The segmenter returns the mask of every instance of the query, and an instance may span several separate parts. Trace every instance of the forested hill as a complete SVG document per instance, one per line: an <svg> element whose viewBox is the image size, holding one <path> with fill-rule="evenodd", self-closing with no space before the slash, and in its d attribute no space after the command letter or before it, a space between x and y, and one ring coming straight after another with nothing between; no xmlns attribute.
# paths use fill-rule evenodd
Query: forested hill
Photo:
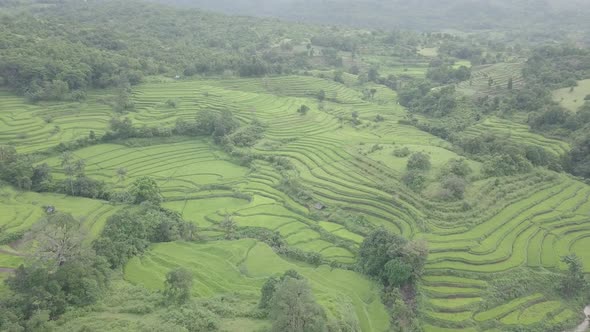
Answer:
<svg viewBox="0 0 590 332"><path fill-rule="evenodd" d="M272 52L282 42L284 31L289 31L291 38L297 38L302 33L300 28L271 20L263 20L251 18L234 18L191 10L180 10L155 4L133 1L43 1L12 1L0 1L0 86L5 85L33 101L63 99L81 99L79 93L90 88L100 88L119 86L123 83L138 84L144 76L163 74L189 76L196 74L208 74L237 73L242 76L256 76L268 74L279 74L294 66L295 58ZM307 32L314 30L306 27Z"/></svg>
<svg viewBox="0 0 590 332"><path fill-rule="evenodd" d="M552 0L517 1L455 0L415 0L411 1L401 0L386 1L382 0L329 0L325 1L307 0L221 0L217 1L207 0L173 0L180 5L187 5L234 14L264 16L270 16L321 23L338 24L386 28L401 28L433 31L447 29L472 30L498 29L503 30L513 30L548 33L557 30L574 34L588 24L587 18L590 11L589 0L556 1ZM170 1L156 0L161 2L170 3Z"/></svg>

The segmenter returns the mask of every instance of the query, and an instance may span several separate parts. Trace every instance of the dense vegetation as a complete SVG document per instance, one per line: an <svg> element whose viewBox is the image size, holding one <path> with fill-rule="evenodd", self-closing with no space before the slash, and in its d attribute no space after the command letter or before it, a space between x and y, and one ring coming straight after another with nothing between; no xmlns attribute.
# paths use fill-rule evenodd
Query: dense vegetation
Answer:
<svg viewBox="0 0 590 332"><path fill-rule="evenodd" d="M383 27L378 29L317 25L223 15L133 1L44 1L12 0L0 2L0 217L0 330L23 331L377 331L562 331L583 320L577 313L588 301L590 186L590 53L584 46L583 9L570 17L580 33L561 33L572 26L554 27L573 7L556 9L545 3L424 2L419 14L411 3L275 1L251 14L276 16L275 9L292 8L286 16L312 21L323 16L322 23L342 23L340 14L355 12L354 25ZM380 21L394 4L398 10L387 25ZM516 24L515 11L538 9ZM488 14L457 21L483 6ZM246 0L231 3L235 12L251 3ZM528 23L518 34L502 29ZM393 27L412 27L420 32L388 30ZM379 11L369 25L364 16ZM456 27L464 31L427 32Z"/></svg>

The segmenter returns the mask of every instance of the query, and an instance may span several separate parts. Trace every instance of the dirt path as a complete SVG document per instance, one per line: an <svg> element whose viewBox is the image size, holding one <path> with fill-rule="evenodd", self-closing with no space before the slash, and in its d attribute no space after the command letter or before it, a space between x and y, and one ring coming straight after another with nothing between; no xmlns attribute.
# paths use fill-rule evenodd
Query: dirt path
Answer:
<svg viewBox="0 0 590 332"><path fill-rule="evenodd" d="M586 320L575 329L571 332L583 332L588 331L588 330L590 326L590 305L584 309L584 313L586 316L587 317Z"/></svg>
<svg viewBox="0 0 590 332"><path fill-rule="evenodd" d="M7 273L14 272L14 269L10 268L1 268L0 266L0 273Z"/></svg>

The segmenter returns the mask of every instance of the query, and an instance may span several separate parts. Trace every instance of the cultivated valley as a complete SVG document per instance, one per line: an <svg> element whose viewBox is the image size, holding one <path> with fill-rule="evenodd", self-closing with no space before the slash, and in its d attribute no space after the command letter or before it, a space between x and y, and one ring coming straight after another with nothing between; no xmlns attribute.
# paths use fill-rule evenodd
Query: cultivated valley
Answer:
<svg viewBox="0 0 590 332"><path fill-rule="evenodd" d="M451 26L443 30L445 17L422 26L367 26L362 19L349 26L333 19L323 23L306 11L270 18L228 16L187 7L128 1L0 1L0 331L422 331L426 332L567 331L584 321L583 308L590 303L590 73L589 30L565 36L552 28L558 13L543 25L531 16L529 29L515 32L510 16L493 27ZM590 12L590 6L581 1L578 10ZM415 25L427 18L416 14Z"/></svg>

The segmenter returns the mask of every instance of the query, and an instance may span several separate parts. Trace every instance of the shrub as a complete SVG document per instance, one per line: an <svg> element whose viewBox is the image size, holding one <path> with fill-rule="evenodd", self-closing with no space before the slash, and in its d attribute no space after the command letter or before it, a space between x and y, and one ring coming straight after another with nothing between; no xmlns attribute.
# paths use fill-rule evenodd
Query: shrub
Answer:
<svg viewBox="0 0 590 332"><path fill-rule="evenodd" d="M490 176L508 176L523 173L529 172L532 168L531 163L521 155L513 154L500 154L493 156L489 159L483 164L482 171L485 175Z"/></svg>
<svg viewBox="0 0 590 332"><path fill-rule="evenodd" d="M301 114L302 115L306 115L310 109L309 107L305 105L301 105L298 109L297 112Z"/></svg>
<svg viewBox="0 0 590 332"><path fill-rule="evenodd" d="M470 175L473 171L469 165L466 160L461 158L462 159L450 159L443 169L443 174L452 174L464 178Z"/></svg>
<svg viewBox="0 0 590 332"><path fill-rule="evenodd" d="M454 175L449 175L442 181L441 185L442 189L439 194L441 198L447 200L451 200L455 199L459 200L464 198L465 191L467 183L464 179L458 176Z"/></svg>
<svg viewBox="0 0 590 332"><path fill-rule="evenodd" d="M425 186L426 182L426 178L424 174L420 172L416 171L408 171L402 178L402 182L407 186L412 189L416 191L421 191Z"/></svg>
<svg viewBox="0 0 590 332"><path fill-rule="evenodd" d="M411 153L410 149L408 147L404 147L402 148L398 148L393 151L393 155L396 157L403 158L409 156Z"/></svg>
<svg viewBox="0 0 590 332"><path fill-rule="evenodd" d="M169 99L166 101L166 105L169 107L173 108L177 108L178 104L178 101L177 100Z"/></svg>
<svg viewBox="0 0 590 332"><path fill-rule="evenodd" d="M430 170L431 166L430 157L429 155L421 152L418 152L411 155L407 163L407 168L409 171L416 170L422 171L426 171Z"/></svg>

